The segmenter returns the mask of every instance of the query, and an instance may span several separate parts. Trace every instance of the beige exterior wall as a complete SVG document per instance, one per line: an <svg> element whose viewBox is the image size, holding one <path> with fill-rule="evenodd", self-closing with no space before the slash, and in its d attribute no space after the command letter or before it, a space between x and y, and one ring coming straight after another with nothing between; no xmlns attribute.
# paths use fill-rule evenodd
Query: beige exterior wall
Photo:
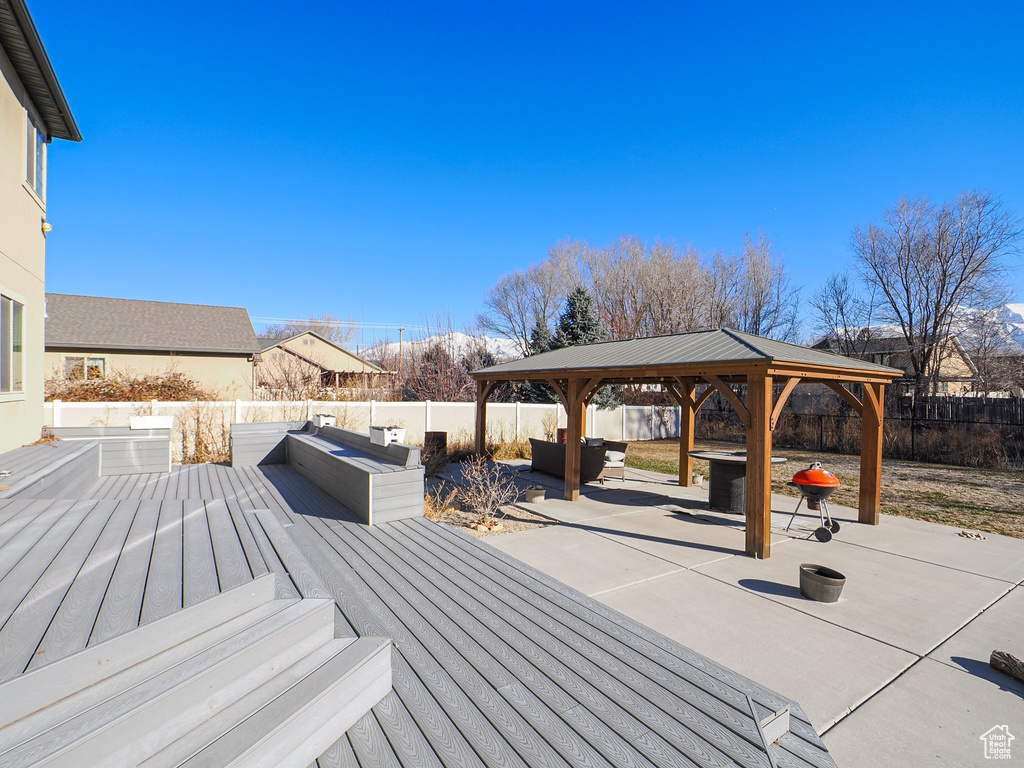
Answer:
<svg viewBox="0 0 1024 768"><path fill-rule="evenodd" d="M253 395L253 364L251 357L239 356L194 355L162 353L129 353L98 350L91 351L48 349L45 355L45 369L48 376L63 376L65 357L101 357L105 359L105 369L108 374L113 372L158 375L174 371L197 381L202 388L210 391L214 399L251 399Z"/></svg>
<svg viewBox="0 0 1024 768"><path fill-rule="evenodd" d="M24 304L24 391L20 393L0 393L0 453L39 439L43 418L45 255L45 239L41 227L46 214L44 204L24 185L26 158L26 109L33 109L6 55L0 49L0 293Z"/></svg>
<svg viewBox="0 0 1024 768"><path fill-rule="evenodd" d="M353 354L332 344L326 342L310 334L304 334L283 342L282 346L308 358L318 364L329 370L344 372L374 372L379 370L376 366L366 363ZM269 354L275 350L268 350Z"/></svg>

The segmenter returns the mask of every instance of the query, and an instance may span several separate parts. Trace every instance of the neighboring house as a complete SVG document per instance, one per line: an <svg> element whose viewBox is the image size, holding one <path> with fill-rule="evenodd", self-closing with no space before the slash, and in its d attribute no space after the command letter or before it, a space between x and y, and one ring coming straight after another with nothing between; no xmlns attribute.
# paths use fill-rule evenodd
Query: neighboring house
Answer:
<svg viewBox="0 0 1024 768"><path fill-rule="evenodd" d="M240 308L56 294L47 294L46 345L46 367L48 375L70 378L92 378L117 372L143 375L176 372L194 380L217 398L251 399L254 391L255 364L258 356L258 343L246 309Z"/></svg>
<svg viewBox="0 0 1024 768"><path fill-rule="evenodd" d="M81 142L81 136L24 0L0 0L0 453L39 438L43 422L44 365L43 354L45 275L45 241L47 225L47 146L54 138Z"/></svg>
<svg viewBox="0 0 1024 768"><path fill-rule="evenodd" d="M288 396L305 396L320 388L360 387L375 388L391 383L394 374L367 361L314 332L309 331L285 338L259 338L261 358L257 365L257 385L277 394Z"/></svg>
<svg viewBox="0 0 1024 768"><path fill-rule="evenodd" d="M905 375L892 383L898 392L913 392L915 372L906 338L895 325L876 325L859 329L852 339L853 350L842 349L835 336L822 338L813 347L817 349L824 349L879 364L899 368L905 371ZM933 382L936 394L963 394L973 391L977 371L971 358L956 335L950 335L941 345L929 375Z"/></svg>

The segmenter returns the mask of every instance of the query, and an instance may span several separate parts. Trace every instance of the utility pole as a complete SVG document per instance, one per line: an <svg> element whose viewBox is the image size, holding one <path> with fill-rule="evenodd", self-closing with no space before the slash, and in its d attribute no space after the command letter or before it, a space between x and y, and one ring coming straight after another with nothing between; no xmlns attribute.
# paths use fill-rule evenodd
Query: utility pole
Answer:
<svg viewBox="0 0 1024 768"><path fill-rule="evenodd" d="M403 356L403 336L404 328L400 326L399 331L400 335L399 348L398 374L399 384L401 381L402 368Z"/></svg>

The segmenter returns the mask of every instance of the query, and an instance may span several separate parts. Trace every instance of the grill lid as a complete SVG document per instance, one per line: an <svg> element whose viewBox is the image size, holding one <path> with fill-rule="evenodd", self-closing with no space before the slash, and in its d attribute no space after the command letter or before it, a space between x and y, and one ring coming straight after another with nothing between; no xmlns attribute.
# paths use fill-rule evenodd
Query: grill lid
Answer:
<svg viewBox="0 0 1024 768"><path fill-rule="evenodd" d="M807 486L833 488L839 487L840 483L837 477L833 474L823 469L820 462L815 462L807 469L799 471L793 476L792 483L799 486Z"/></svg>

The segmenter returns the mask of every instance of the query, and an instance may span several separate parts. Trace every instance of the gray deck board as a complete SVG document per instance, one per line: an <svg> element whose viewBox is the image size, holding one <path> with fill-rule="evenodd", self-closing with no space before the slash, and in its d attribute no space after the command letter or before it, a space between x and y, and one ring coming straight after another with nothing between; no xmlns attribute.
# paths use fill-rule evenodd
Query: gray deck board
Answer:
<svg viewBox="0 0 1024 768"><path fill-rule="evenodd" d="M442 764L411 716L408 710L400 698L393 691L372 709L376 719L396 756L401 764L422 766L422 768L441 768Z"/></svg>
<svg viewBox="0 0 1024 768"><path fill-rule="evenodd" d="M221 591L219 584L205 502L198 499L190 499L183 502L183 535L182 539L183 551L182 557L183 567L182 605L186 607L213 597Z"/></svg>
<svg viewBox="0 0 1024 768"><path fill-rule="evenodd" d="M169 615L181 609L183 584L182 571L182 501L161 501L160 513L142 605L140 624L148 623Z"/></svg>
<svg viewBox="0 0 1024 768"><path fill-rule="evenodd" d="M85 560L39 644L38 649L29 665L29 669L54 661L85 648L93 631L103 598L109 586L117 560L117 556L122 550L139 506L138 502L97 502L98 509L105 504L115 505L94 547Z"/></svg>
<svg viewBox="0 0 1024 768"><path fill-rule="evenodd" d="M770 767L745 701L749 693L763 713L791 705L791 731L769 748L778 768L835 768L800 707L478 541L451 529L417 518L371 527L363 526L341 502L288 465L245 466L189 465L171 471L99 478L83 494L94 501L21 499L0 502L0 681L195 604L271 571L279 575L284 596L298 596L300 590L325 590L333 599L341 633L392 637L392 691L317 760L314 768L480 766ZM257 510L269 510L284 528L257 518ZM35 451L32 462L51 460L55 454Z"/></svg>
<svg viewBox="0 0 1024 768"><path fill-rule="evenodd" d="M269 538L255 517L253 511L247 510L240 516L249 530L258 550L259 554L269 571L279 576L279 587L283 590L279 597L301 597L300 589L294 584L286 566L282 563Z"/></svg>
<svg viewBox="0 0 1024 768"><path fill-rule="evenodd" d="M489 628L480 632L489 637L488 648L497 643L508 643L567 693L579 701L579 709L593 714L593 720L575 720L588 730L589 740L602 736L602 743L612 745L622 741L632 742L655 730L663 737L675 738L677 746L704 756L710 764L729 765L733 760L672 717L673 705L686 704L663 694L653 697L668 707L666 712L617 679L611 679L599 666L548 633L525 611L515 611L503 605L421 546L415 540L396 538L396 543L407 548L409 555L422 557L422 573L429 579L433 568L449 582L437 582L448 598L450 615L460 615L470 632L476 632L477 619ZM518 677L529 686L530 676L522 674ZM637 686L641 692L647 692L649 682ZM748 758L758 765L763 764L751 753ZM531 687L535 694L543 697L543 692ZM641 764L647 761L635 756Z"/></svg>
<svg viewBox="0 0 1024 768"><path fill-rule="evenodd" d="M141 500L124 546L119 554L113 574L103 599L89 643L94 645L138 627L161 503L155 500Z"/></svg>
<svg viewBox="0 0 1024 768"><path fill-rule="evenodd" d="M410 538L409 545L420 544L418 552L425 555L431 548L446 555L446 560L459 576L466 590L477 594L482 601L525 624L531 636L542 639L544 647L606 695L611 702L619 702L664 738L690 753L704 755L709 761L734 760L743 765L763 766L767 764L761 751L755 725L749 715L726 707L697 687L670 678L665 685L667 675L651 669L651 664L632 657L628 663L607 650L614 645L608 636L589 631L571 617L559 613L556 605L528 599L529 593L521 584L501 579L494 573L482 573L456 548L441 539L415 538L423 528L414 524L398 524ZM598 717L608 708L606 704L592 709ZM611 718L607 724L621 727L620 723Z"/></svg>
<svg viewBox="0 0 1024 768"><path fill-rule="evenodd" d="M26 498L15 498L7 500L0 512L0 531L2 531L3 525L8 521L30 505L34 499Z"/></svg>
<svg viewBox="0 0 1024 768"><path fill-rule="evenodd" d="M592 746L572 731L556 714L576 706L576 702L505 645L499 637L468 617L459 607L416 577L398 558L387 557L373 550L370 532L353 525L346 541L380 578L378 590L390 588L389 607L427 644L437 661L470 692L481 709L507 728L509 736L521 731L536 734L532 743L521 743L521 748L532 747L524 759L540 759L549 765L561 761L574 766L609 765ZM543 702L526 687L535 686L548 700ZM456 623L460 619L468 622L469 629L463 629ZM500 698L490 696L491 689L499 694Z"/></svg>
<svg viewBox="0 0 1024 768"><path fill-rule="evenodd" d="M787 700L691 651L670 641L637 622L631 621L602 605L492 548L479 552L477 543L446 526L424 526L418 521L410 521L409 525L420 525L420 529L434 540L451 542L487 570L510 578L525 598L542 601L546 610L553 611L583 636L610 637L622 644L622 649L630 648L644 671L660 677L666 673L670 682L684 681L711 694L739 713L747 712L743 690L748 690L755 700L776 707L785 706Z"/></svg>
<svg viewBox="0 0 1024 768"><path fill-rule="evenodd" d="M377 768L400 768L402 767L383 732L372 710L358 721L348 732L349 741L360 764Z"/></svg>
<svg viewBox="0 0 1024 768"><path fill-rule="evenodd" d="M198 465L189 465L187 468L187 476L188 482L185 496L182 498L193 499L198 499L202 498L200 487L200 475L202 470L205 465L202 464Z"/></svg>
<svg viewBox="0 0 1024 768"><path fill-rule="evenodd" d="M485 718L453 678L434 661L417 640L388 609L382 598L365 583L334 545L322 549L313 565L332 592L342 611L360 633L393 637L397 652L393 657L393 686L409 707L413 704L425 715L417 721L438 755L448 752L458 756L458 761L444 763L452 766L465 765L523 766L527 765L496 730L492 722ZM321 531L327 524L318 519L309 522Z"/></svg>
<svg viewBox="0 0 1024 768"><path fill-rule="evenodd" d="M228 500L225 504L237 533L249 568L255 578L270 572L268 566L261 553L242 510L236 502Z"/></svg>
<svg viewBox="0 0 1024 768"><path fill-rule="evenodd" d="M318 758L315 768L360 768L359 763L353 751L347 735L331 746L323 755Z"/></svg>
<svg viewBox="0 0 1024 768"><path fill-rule="evenodd" d="M34 549L38 556L24 558L0 585L0 616L11 616L0 631L0 679L6 680L24 672L28 667L39 644L40 637L44 634L75 576L95 544L116 503L80 501L62 517L61 522L68 521L68 529L74 528L59 549L54 549L59 537L54 528Z"/></svg>
<svg viewBox="0 0 1024 768"><path fill-rule="evenodd" d="M225 501L213 500L206 503L206 510L218 579L221 591L226 591L249 581L254 578L248 563L238 534L229 513Z"/></svg>
<svg viewBox="0 0 1024 768"><path fill-rule="evenodd" d="M159 477L151 492L143 498L154 499L158 499L163 498L167 490L169 484L173 476L173 472L166 473L162 473Z"/></svg>
<svg viewBox="0 0 1024 768"><path fill-rule="evenodd" d="M4 501L4 510L11 512L0 525L0 548L5 547L8 542L35 519L37 515L53 504L51 499L18 498Z"/></svg>
<svg viewBox="0 0 1024 768"><path fill-rule="evenodd" d="M87 511L89 503L61 500L53 502L12 538L0 552L0 617L7 619L31 586L75 530ZM33 551L33 557L24 557L29 551Z"/></svg>

